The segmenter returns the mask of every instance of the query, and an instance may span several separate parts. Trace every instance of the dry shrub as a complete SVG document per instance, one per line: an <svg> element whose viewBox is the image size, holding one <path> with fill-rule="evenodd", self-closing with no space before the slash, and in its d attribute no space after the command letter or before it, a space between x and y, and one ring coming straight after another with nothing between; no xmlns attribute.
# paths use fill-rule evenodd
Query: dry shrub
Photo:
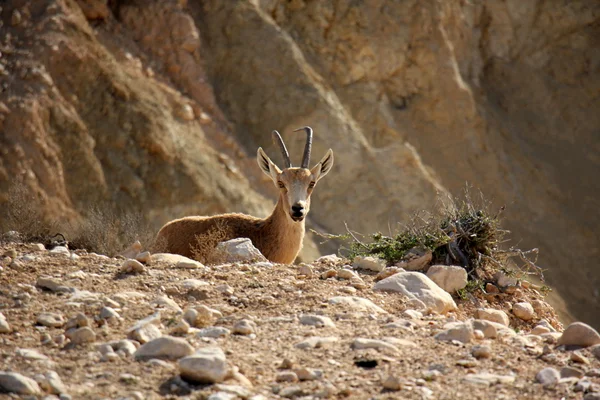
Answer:
<svg viewBox="0 0 600 400"><path fill-rule="evenodd" d="M210 229L203 233L195 236L196 243L192 245L192 254L194 259L206 265L215 265L224 263L226 256L216 249L217 245L221 242L230 239L228 229L225 223L219 220L215 225L211 226Z"/></svg>
<svg viewBox="0 0 600 400"><path fill-rule="evenodd" d="M103 205L92 207L82 219L76 223L69 226L66 234L70 247L76 249L82 249L110 256L117 255L138 239L144 248L154 247L153 243L155 232L145 220L141 214L120 210L108 204Z"/></svg>
<svg viewBox="0 0 600 400"><path fill-rule="evenodd" d="M358 255L373 255L386 260L391 265L403 260L412 249L424 249L432 252L432 264L461 265L468 273L470 288L474 290L481 287L482 283L490 280L498 270L508 274L536 275L543 280L542 270L536 265L537 249L525 251L515 247L506 248L508 231L501 228L501 215L505 208L490 212L491 205L480 192L478 196L473 196L467 185L461 198L448 197L441 200L442 206L438 212L431 214L424 211L416 214L407 225L401 225L397 232L386 235L378 232L370 235L365 239L363 235L347 230L347 234L339 235L319 234L328 239L334 239L349 242L349 248L340 249L351 258Z"/></svg>
<svg viewBox="0 0 600 400"><path fill-rule="evenodd" d="M109 203L94 206L76 221L67 221L63 219L51 219L47 217L46 209L44 205L21 180L12 183L7 192L7 201L0 211L0 239L8 241L13 240L24 242L39 242L48 247L67 242L71 249L83 249L111 256L118 254L137 239L146 247L153 243L155 232L145 220L141 214L121 210ZM16 231L19 235L5 235L10 231Z"/></svg>
<svg viewBox="0 0 600 400"><path fill-rule="evenodd" d="M8 187L6 202L0 211L0 238L4 238L4 240L12 240L16 239L26 242L34 242L49 243L57 232L57 224L44 213L44 209L42 201L33 194L21 180L18 180ZM8 235L2 235L10 231L18 232L18 236Z"/></svg>

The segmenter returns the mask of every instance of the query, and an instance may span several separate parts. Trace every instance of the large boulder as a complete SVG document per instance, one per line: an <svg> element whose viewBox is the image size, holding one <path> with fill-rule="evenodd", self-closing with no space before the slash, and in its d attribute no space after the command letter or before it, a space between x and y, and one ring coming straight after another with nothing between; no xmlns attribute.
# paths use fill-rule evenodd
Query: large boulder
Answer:
<svg viewBox="0 0 600 400"><path fill-rule="evenodd" d="M442 289L424 274L417 272L400 272L376 283L373 288L375 290L394 292L400 293L412 299L416 299L424 303L431 311L442 314L456 309L457 307L450 294Z"/></svg>

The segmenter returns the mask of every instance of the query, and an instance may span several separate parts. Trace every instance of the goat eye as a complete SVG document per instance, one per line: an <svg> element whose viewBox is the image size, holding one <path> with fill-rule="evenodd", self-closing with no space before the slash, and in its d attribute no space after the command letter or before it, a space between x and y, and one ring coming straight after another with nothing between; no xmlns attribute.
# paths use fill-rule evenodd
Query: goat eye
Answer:
<svg viewBox="0 0 600 400"><path fill-rule="evenodd" d="M278 184L279 188L283 188L281 189L285 188L285 186L283 182L279 181L278 180Z"/></svg>
<svg viewBox="0 0 600 400"><path fill-rule="evenodd" d="M309 187L308 185L309 189L315 188L314 187L316 183L317 182L312 181L314 182L310 182Z"/></svg>

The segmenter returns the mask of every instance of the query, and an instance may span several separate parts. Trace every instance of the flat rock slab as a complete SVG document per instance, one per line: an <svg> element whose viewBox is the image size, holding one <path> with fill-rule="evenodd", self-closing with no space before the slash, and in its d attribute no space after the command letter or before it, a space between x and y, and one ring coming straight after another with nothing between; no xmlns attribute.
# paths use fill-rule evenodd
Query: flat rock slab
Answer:
<svg viewBox="0 0 600 400"><path fill-rule="evenodd" d="M432 311L438 313L443 314L456 309L457 307L450 294L442 289L424 274L416 272L400 272L376 283L373 288L375 290L394 292L400 293L412 299L416 299L422 302Z"/></svg>
<svg viewBox="0 0 600 400"><path fill-rule="evenodd" d="M515 376L511 375L501 375L486 373L481 373L477 374L467 374L464 379L465 382L476 384L485 385L489 386L497 384L512 384L515 380Z"/></svg>
<svg viewBox="0 0 600 400"><path fill-rule="evenodd" d="M303 315L298 319L302 325L306 325L320 327L328 327L335 328L336 326L335 324L329 317L317 315Z"/></svg>
<svg viewBox="0 0 600 400"><path fill-rule="evenodd" d="M310 337L294 345L294 347L301 349L321 348L332 344L340 340L336 337Z"/></svg>
<svg viewBox="0 0 600 400"><path fill-rule="evenodd" d="M179 268L186 269L196 269L205 268L203 264L197 261L181 255L166 253L157 253L151 255L150 260L151 263L165 263L169 264L174 265Z"/></svg>
<svg viewBox="0 0 600 400"><path fill-rule="evenodd" d="M367 299L355 296L337 296L329 299L329 303L335 305L344 305L356 311L363 311L386 314L387 312L375 304L371 301Z"/></svg>

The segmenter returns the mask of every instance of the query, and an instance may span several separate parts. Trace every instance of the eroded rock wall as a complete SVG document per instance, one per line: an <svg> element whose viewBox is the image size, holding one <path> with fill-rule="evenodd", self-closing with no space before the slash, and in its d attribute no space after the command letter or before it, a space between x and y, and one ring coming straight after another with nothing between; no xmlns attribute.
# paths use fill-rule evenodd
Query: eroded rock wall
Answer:
<svg viewBox="0 0 600 400"><path fill-rule="evenodd" d="M254 154L259 145L279 161L268 132L280 130L297 164L303 145L303 135L291 131L307 124L315 129L313 164L331 147L336 159L334 170L319 185L314 195L310 225L329 232L343 232L345 222L359 232L387 231L398 222L406 222L415 210L436 208L439 193L460 193L467 181L477 187L498 207L506 204L506 222L520 247L539 247L547 278L579 319L598 323L600 275L594 267L598 252L598 136L600 100L600 7L593 2L493 1L276 1L118 1L14 0L2 5L2 63L0 183L4 189L15 176L21 176L56 215L80 214L93 202L104 199L145 212L159 224L175 216L235 211L266 215L277 192L255 167Z"/></svg>

